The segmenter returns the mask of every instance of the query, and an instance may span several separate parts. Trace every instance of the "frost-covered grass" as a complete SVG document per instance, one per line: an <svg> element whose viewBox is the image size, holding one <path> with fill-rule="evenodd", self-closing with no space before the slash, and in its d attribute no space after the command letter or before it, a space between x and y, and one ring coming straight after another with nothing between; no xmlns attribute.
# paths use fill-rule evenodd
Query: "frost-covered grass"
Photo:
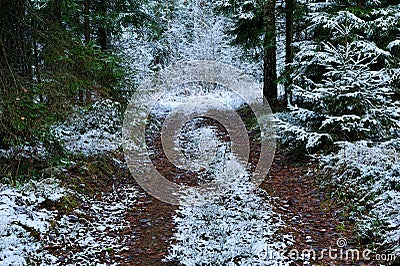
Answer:
<svg viewBox="0 0 400 266"><path fill-rule="evenodd" d="M323 173L329 178L328 183L334 187L336 195L347 202L351 207L353 218L358 219L359 233L361 237L371 243L375 243L382 250L394 253L400 256L400 145L400 139L395 139L378 144L369 143L366 141L362 141L354 143L344 142L339 143L341 149L336 153L321 157L321 165Z"/></svg>

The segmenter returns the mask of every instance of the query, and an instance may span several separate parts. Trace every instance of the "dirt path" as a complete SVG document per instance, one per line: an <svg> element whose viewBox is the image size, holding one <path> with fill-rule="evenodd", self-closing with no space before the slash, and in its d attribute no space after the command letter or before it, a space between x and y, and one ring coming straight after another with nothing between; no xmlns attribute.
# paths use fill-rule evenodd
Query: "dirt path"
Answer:
<svg viewBox="0 0 400 266"><path fill-rule="evenodd" d="M122 233L127 233L134 232L136 238L131 242L128 250L121 254L125 258L121 265L174 265L174 263L161 262L168 253L168 248L170 244L174 226L172 218L175 208L174 206L164 203L150 196L147 195L138 201L135 207L126 214L126 219L131 223L131 228Z"/></svg>
<svg viewBox="0 0 400 266"><path fill-rule="evenodd" d="M108 265L111 261L123 265L176 265L176 263L162 261L168 253L174 231L173 217L177 207L162 202L145 193L136 183L127 168L121 151L115 154L73 166L64 177L64 184L78 188L78 193L87 194L101 201L106 195L116 191L118 196L111 199L109 206L118 201L118 197L124 196L117 193L126 187L133 187L138 192L134 200L130 202L121 218L126 226L121 230L112 230L110 236L123 240L123 248L112 251L104 250L96 256L99 261ZM261 186L273 199L274 211L282 215L282 219L286 225L284 232L294 236L295 244L288 249L300 251L313 248L319 257L321 249L337 248L336 241L340 238L348 240L350 245L343 248L351 248L353 232L352 225L342 213L342 209L329 200L325 192L320 189L315 175L306 177L309 167L304 166L295 166L278 153L275 158L268 175ZM162 150L160 132L147 137L148 145L153 152L152 160L157 169L171 181L176 182L176 176L180 176L179 181L189 184L196 184L196 177L189 172L181 174L171 165ZM312 261L312 265L366 265L357 262L333 260L324 254L323 258ZM54 254L65 260L81 247L73 246L54 250ZM82 218L89 220L90 210L82 209ZM257 158L258 149L251 149L250 158ZM294 265L303 265L304 260L295 260ZM81 203L76 208L86 205Z"/></svg>
<svg viewBox="0 0 400 266"><path fill-rule="evenodd" d="M340 261L340 248L337 244L338 239L346 240L348 244L341 249L345 252L349 249L355 248L354 231L354 224L346 218L342 208L329 199L327 192L320 189L315 173L307 173L311 169L316 167L314 166L309 167L303 166L290 166L290 162L286 161L284 157L276 154L273 164L267 177L260 187L267 191L269 195L276 198L276 212L280 213L287 226L285 231L295 236L295 245L288 250L295 254L295 250L301 252L307 249L313 249L316 253L316 258L310 260L312 265L366 265L366 262L347 260L345 254ZM329 256L328 251L322 253L322 249L329 249L331 246L333 255ZM301 260L297 260L292 264L297 265L303 265Z"/></svg>
<svg viewBox="0 0 400 266"><path fill-rule="evenodd" d="M102 161L93 161L89 164L83 164L81 168L77 165L70 169L68 177L65 181L68 185L87 183L87 187L96 188L89 194L96 195L111 193L112 189L134 186L139 193L133 204L123 214L125 224L130 225L119 232L113 230L111 235L124 240L125 248L117 253L105 252L98 253L96 259L107 264L112 260L120 265L176 265L176 263L162 261L168 253L168 249L171 243L174 230L174 224L172 218L175 213L176 207L159 201L146 193L137 185L124 165L122 154L118 154L116 159L123 164L117 164L111 157L107 157ZM288 249L300 251L312 248L317 252L330 247L337 248L336 241L340 238L348 239L349 246L344 248L354 248L352 225L342 213L342 209L329 200L325 192L320 190L315 177L305 177L309 168L304 166L293 166L280 155L276 155L268 176L260 186L274 199L274 211L282 215L282 219L287 226L283 231L294 236L295 244ZM365 263L340 260L332 260L325 254L324 258L311 261L311 265L368 265ZM52 251L53 254L66 258L79 247L57 248ZM302 260L297 260L292 265L304 265ZM89 167L90 171L83 175L81 169ZM79 191L84 194L89 191ZM112 163L108 163L109 159Z"/></svg>
<svg viewBox="0 0 400 266"><path fill-rule="evenodd" d="M287 225L285 232L294 235L296 242L290 249L300 251L312 248L316 250L317 256L322 249L337 248L337 239L344 238L349 241L349 245L343 249L354 248L351 243L352 239L352 223L343 216L340 208L334 205L318 187L315 179L304 177L308 170L306 166L291 167L281 156L277 155L272 166L268 176L260 187L265 189L271 197L274 197L276 206L275 211L281 214L283 219ZM135 238L128 250L121 255L125 258L121 265L176 265L172 263L161 262L168 252L168 247L171 242L174 226L172 219L175 207L161 202L147 195L139 199L135 207L125 215L133 227L123 233L135 232ZM325 254L324 258L311 261L311 265L367 265L363 262L332 260ZM297 260L292 265L303 265L303 260Z"/></svg>

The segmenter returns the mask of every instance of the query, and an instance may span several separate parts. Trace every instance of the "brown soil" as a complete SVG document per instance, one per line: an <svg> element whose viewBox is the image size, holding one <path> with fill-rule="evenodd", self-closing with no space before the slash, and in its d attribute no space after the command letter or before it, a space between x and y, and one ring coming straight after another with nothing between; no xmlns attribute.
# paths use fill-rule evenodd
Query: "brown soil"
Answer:
<svg viewBox="0 0 400 266"><path fill-rule="evenodd" d="M295 237L294 246L289 247L287 255L291 254L296 257L295 249L300 253L307 249L313 249L316 253L316 258L310 260L311 265L380 265L373 262L367 263L360 260L356 260L352 261L346 258L346 250L357 248L362 251L363 249L355 242L354 223L347 218L343 207L328 198L328 192L321 189L318 181L317 174L309 170L316 169L316 165L302 166L291 166L289 162L281 155L276 155L272 166L267 177L260 187L267 191L270 196L277 197L275 204L275 211L281 215L287 226L284 231L291 234ZM347 245L341 248L337 245L338 238L346 239ZM322 252L323 249L328 249L332 247L332 256L328 256L328 251ZM303 265L303 261L297 260L292 265ZM340 249L344 252L340 260ZM336 255L337 259L332 259ZM347 256L351 259L351 254Z"/></svg>

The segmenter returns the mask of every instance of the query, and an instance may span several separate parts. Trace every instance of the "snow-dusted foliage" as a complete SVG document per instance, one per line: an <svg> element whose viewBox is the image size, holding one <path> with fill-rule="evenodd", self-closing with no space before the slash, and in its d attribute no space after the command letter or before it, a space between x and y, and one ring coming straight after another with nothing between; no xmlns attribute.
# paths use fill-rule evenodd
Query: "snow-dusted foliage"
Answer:
<svg viewBox="0 0 400 266"><path fill-rule="evenodd" d="M84 155L91 155L103 152L116 150L121 144L121 134L122 120L121 107L119 103L108 100L100 100L92 105L88 110L78 110L63 123L53 126L53 132L55 136L63 145L68 152L75 153L81 153Z"/></svg>
<svg viewBox="0 0 400 266"><path fill-rule="evenodd" d="M41 236L49 231L51 221L55 218L56 213L52 212L40 207L45 200L56 201L64 195L64 189L58 186L57 180L50 179L39 182L33 181L18 189L5 186L0 187L0 265L53 265L57 258L44 252L42 243L40 242Z"/></svg>
<svg viewBox="0 0 400 266"><path fill-rule="evenodd" d="M395 53L390 48L396 47L396 41L388 42L381 47L368 39L375 35L376 19L361 18L348 11L341 11L330 13L322 11L309 14L311 25L308 30L313 39L294 43L296 51L293 64L290 65L292 85L289 103L290 114L278 114L278 128L284 144L290 143L295 144L295 149L314 151L327 146L332 141L323 141L325 145L320 145L322 141L315 141L316 137L334 141L389 138L400 134L400 105L396 99L398 79L397 70L394 64ZM392 17L396 13L390 8ZM371 16L378 11L371 11ZM330 38L324 40L324 36Z"/></svg>
<svg viewBox="0 0 400 266"><path fill-rule="evenodd" d="M332 138L329 134L316 132L312 130L312 123L307 122L314 120L318 115L314 112L309 110L291 106L289 106L291 113L280 113L276 114L275 125L276 132L280 142L286 150L294 155L298 155L306 153L312 153L330 146L333 142Z"/></svg>
<svg viewBox="0 0 400 266"><path fill-rule="evenodd" d="M38 160L44 160L49 157L47 156L49 155L48 151L42 142L36 142L29 145L20 145L8 148L9 149L1 149L0 147L0 157L3 157L7 159L22 158L28 158Z"/></svg>
<svg viewBox="0 0 400 266"><path fill-rule="evenodd" d="M225 17L214 13L215 3L197 0L175 0L177 1L165 2L150 1L145 6L147 13L155 13L160 24L160 33L155 36L150 29L143 29L139 31L129 28L125 29L122 40L118 45L127 67L132 71L131 76L127 83L133 84L134 87L140 84L155 71L168 66L173 63L180 61L201 60L213 60L233 65L256 77L262 78L262 62L251 62L244 59L244 51L239 47L232 45L233 37L225 32L231 27L230 21Z"/></svg>
<svg viewBox="0 0 400 266"><path fill-rule="evenodd" d="M360 141L355 143L345 142L339 143L341 149L336 153L321 157L321 164L322 172L329 178L328 183L336 188L335 192L337 196L345 199L351 204L354 218L358 219L361 214L362 221L359 227L359 232L362 238L372 241L376 241L386 250L400 255L400 160L400 139L396 139L378 144L365 141Z"/></svg>
<svg viewBox="0 0 400 266"><path fill-rule="evenodd" d="M367 137L385 137L399 128L399 110L391 101L390 97L394 92L391 82L391 76L385 69L378 71L371 71L370 67L383 52L372 43L361 41L356 41L342 46L334 46L328 43L323 46L324 51L319 55L326 59L319 64L319 67L326 69L321 83L314 82L310 79L305 90L296 84L297 96L310 99L312 103L319 104L313 109L321 114L322 121L318 130L329 132L338 139L361 139ZM301 95L308 92L307 96ZM314 96L312 100L308 96Z"/></svg>
<svg viewBox="0 0 400 266"><path fill-rule="evenodd" d="M336 143L341 147L339 151L326 155L320 157L322 169L328 183L336 188L335 197L351 204L352 216L356 221L362 237L371 243L379 241L380 249L399 254L400 202L399 146L400 122L399 83L399 25L400 5L390 5L383 1L365 1L365 8L357 7L356 1L340 2L333 1L329 6L314 4L309 15L308 39L294 43L295 52L294 63L290 65L292 86L289 102L289 112L277 115L278 132L284 145L292 150L312 153L326 147L320 143L328 144L328 147L333 148L331 144ZM340 9L343 4L353 7Z"/></svg>
<svg viewBox="0 0 400 266"><path fill-rule="evenodd" d="M169 51L169 61L171 62L190 60L213 60L233 65L239 67L247 73L258 77L262 77L262 68L260 63L246 61L243 57L244 52L240 47L232 45L233 37L225 32L232 27L232 23L224 16L215 14L214 10L218 3L197 0L183 1L181 0L176 2L177 8L174 17L168 25L169 27L165 34L165 41Z"/></svg>
<svg viewBox="0 0 400 266"><path fill-rule="evenodd" d="M314 111L317 115L314 127L316 131L329 133L335 140L355 140L367 138L379 138L389 136L398 131L399 126L400 110L390 97L395 93L392 84L392 77L387 69L373 70L373 65L378 63L378 58L389 57L389 53L377 47L374 43L361 40L349 41L342 44L335 44L328 42L319 45L315 44L311 46L307 43L302 44L294 65L293 82L293 96L295 101L301 101L301 105ZM349 32L360 24L355 22L356 18L348 12L340 13L331 20L326 21L326 27L332 27L333 33L340 39L350 38ZM352 17L346 23L342 22L342 16Z"/></svg>
<svg viewBox="0 0 400 266"><path fill-rule="evenodd" d="M158 45L149 41L153 38L150 31L145 29L139 32L131 28L126 28L118 45L119 54L123 60L124 66L126 67L128 74L126 78L126 86L123 90L129 91L135 88L147 79L158 67L154 59L156 55L159 45Z"/></svg>

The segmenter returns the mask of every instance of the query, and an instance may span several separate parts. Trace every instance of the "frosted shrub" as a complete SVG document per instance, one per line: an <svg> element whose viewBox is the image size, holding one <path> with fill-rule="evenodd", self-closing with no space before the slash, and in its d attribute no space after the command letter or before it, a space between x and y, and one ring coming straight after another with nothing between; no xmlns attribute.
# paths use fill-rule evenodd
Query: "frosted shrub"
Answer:
<svg viewBox="0 0 400 266"><path fill-rule="evenodd" d="M109 151L116 150L120 144L122 121L121 107L119 103L107 99L96 102L87 110L79 109L63 123L53 126L53 133L58 140L62 142L66 150L73 153L81 153L85 155L96 154L105 151Z"/></svg>
<svg viewBox="0 0 400 266"><path fill-rule="evenodd" d="M297 61L306 62L311 57L315 57L305 69L299 69L294 79L293 91L294 99L303 108L316 113L308 122L313 124L311 129L315 131L329 133L334 140L358 140L368 138L388 137L394 128L399 129L400 112L395 103L392 102L391 96L395 92L391 84L392 78L388 71L384 69L377 71L371 70L371 66L377 63L377 58L388 54L371 43L363 41L355 41L344 45L335 45L331 43L326 43L312 51L305 51L297 55ZM323 70L322 77L317 73L311 73L315 69ZM301 49L308 49L306 46Z"/></svg>
<svg viewBox="0 0 400 266"><path fill-rule="evenodd" d="M328 178L327 182L335 188L336 195L349 202L352 206L352 214L354 218L361 219L359 226L361 237L373 241L377 240L383 249L393 252L400 249L400 180L400 139L396 139L391 141L375 144L366 141L362 141L354 143L345 142L339 143L341 149L336 153L321 157L321 168L324 175Z"/></svg>
<svg viewBox="0 0 400 266"><path fill-rule="evenodd" d="M310 121L318 116L315 112L305 109L289 106L291 113L280 113L276 114L275 127L278 139L287 152L293 155L303 155L306 153L312 153L329 148L333 142L331 136L326 133L312 132L312 125L308 125Z"/></svg>

